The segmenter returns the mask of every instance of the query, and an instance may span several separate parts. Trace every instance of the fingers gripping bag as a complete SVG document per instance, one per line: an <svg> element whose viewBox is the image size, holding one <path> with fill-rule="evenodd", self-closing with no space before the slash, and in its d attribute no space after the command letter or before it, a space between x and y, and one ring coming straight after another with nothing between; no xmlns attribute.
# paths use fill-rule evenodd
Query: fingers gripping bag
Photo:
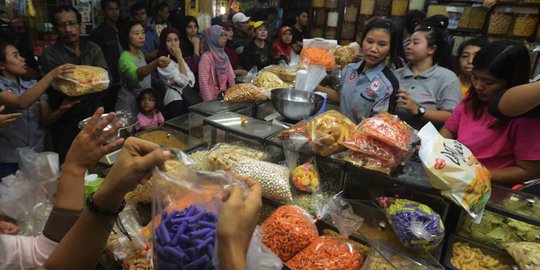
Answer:
<svg viewBox="0 0 540 270"><path fill-rule="evenodd" d="M445 228L439 214L426 205L405 199L386 197L378 198L379 203L385 210L387 219L401 242L404 246L414 250L424 250L428 251L436 248L441 243L444 238Z"/></svg>
<svg viewBox="0 0 540 270"><path fill-rule="evenodd" d="M80 65L81 66L76 66L74 71L69 78L63 79L56 79L53 83L54 88L69 96L79 96L83 95L102 91L106 90L109 86L110 81L108 73L105 69L100 67Z"/></svg>
<svg viewBox="0 0 540 270"><path fill-rule="evenodd" d="M483 166L475 157L471 151L457 140L446 139L442 137L431 123L428 123L420 130L418 134L421 139L421 146L419 152L419 156L424 166L433 186L441 191L442 195L453 201L467 211L476 223L480 222L485 207L491 195L491 175L488 169Z"/></svg>
<svg viewBox="0 0 540 270"><path fill-rule="evenodd" d="M310 142L310 146L314 152L322 156L326 156L345 150L343 142L353 136L355 129L355 124L345 116L338 112L333 110L330 110L313 118L306 128L306 134Z"/></svg>
<svg viewBox="0 0 540 270"><path fill-rule="evenodd" d="M232 175L221 173L197 171L193 170L183 162L174 160L166 162L167 172L156 170L152 176L153 198L152 211L154 218L150 225L153 231L154 263L161 269L215 269L212 260L214 254L217 222L223 196L225 189L232 185L241 185L244 189L244 193L248 192L248 188L243 183L236 180Z"/></svg>
<svg viewBox="0 0 540 270"><path fill-rule="evenodd" d="M262 242L269 248L284 262L289 260L295 255L310 244L314 239L318 237L318 233L314 223L313 217L299 207L291 205L286 205L278 208L262 223L261 228L263 232Z"/></svg>

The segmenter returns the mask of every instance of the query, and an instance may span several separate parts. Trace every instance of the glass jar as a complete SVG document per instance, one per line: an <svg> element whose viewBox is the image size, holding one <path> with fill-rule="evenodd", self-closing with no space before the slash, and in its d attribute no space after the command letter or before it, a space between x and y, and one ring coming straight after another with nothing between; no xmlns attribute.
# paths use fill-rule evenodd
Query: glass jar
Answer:
<svg viewBox="0 0 540 270"><path fill-rule="evenodd" d="M346 7L345 8L344 15L344 19L343 20L347 22L354 22L357 20L359 8L358 6L350 5Z"/></svg>
<svg viewBox="0 0 540 270"><path fill-rule="evenodd" d="M323 8L316 8L318 9L314 9L314 25L320 26L324 26L326 24L327 18L327 11Z"/></svg>
<svg viewBox="0 0 540 270"><path fill-rule="evenodd" d="M355 22L352 22L344 21L342 25L341 34L341 39L345 39L350 40L354 39L355 33Z"/></svg>
<svg viewBox="0 0 540 270"><path fill-rule="evenodd" d="M391 12L391 16L405 16L405 15L408 9L409 1L410 0L394 0L392 1Z"/></svg>
<svg viewBox="0 0 540 270"><path fill-rule="evenodd" d="M331 8L335 9L339 7L339 0L326 0L326 2L325 7L327 8Z"/></svg>
<svg viewBox="0 0 540 270"><path fill-rule="evenodd" d="M365 15L373 15L376 1L374 0L363 0L361 1L360 10L360 14Z"/></svg>
<svg viewBox="0 0 540 270"><path fill-rule="evenodd" d="M327 18L327 26L330 27L336 27L338 26L339 14L337 11L333 10L329 12L328 11Z"/></svg>
<svg viewBox="0 0 540 270"><path fill-rule="evenodd" d="M489 34L496 35L506 35L508 32L510 28L512 21L512 14L504 11L496 11L491 15L489 23L488 32Z"/></svg>
<svg viewBox="0 0 540 270"><path fill-rule="evenodd" d="M375 6L374 15L377 16L389 16L391 9L392 4L392 0L377 0Z"/></svg>
<svg viewBox="0 0 540 270"><path fill-rule="evenodd" d="M313 0L312 7L315 8L324 8L325 6L325 0Z"/></svg>
<svg viewBox="0 0 540 270"><path fill-rule="evenodd" d="M534 35L535 34L535 30L538 22L538 15L536 14L532 14L520 13L522 14L517 14L515 19L512 33L514 36L521 37L530 37Z"/></svg>

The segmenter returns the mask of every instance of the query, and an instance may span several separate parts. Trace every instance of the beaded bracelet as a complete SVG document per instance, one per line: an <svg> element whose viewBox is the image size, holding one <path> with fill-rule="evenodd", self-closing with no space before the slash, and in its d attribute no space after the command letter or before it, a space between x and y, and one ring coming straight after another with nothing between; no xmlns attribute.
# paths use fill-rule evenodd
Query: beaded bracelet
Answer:
<svg viewBox="0 0 540 270"><path fill-rule="evenodd" d="M122 200L121 206L117 210L109 212L100 210L95 204L93 197L94 193L92 193L87 197L86 202L86 204L88 209L95 214L99 215L108 216L116 216L121 212L122 212L126 204L126 200Z"/></svg>

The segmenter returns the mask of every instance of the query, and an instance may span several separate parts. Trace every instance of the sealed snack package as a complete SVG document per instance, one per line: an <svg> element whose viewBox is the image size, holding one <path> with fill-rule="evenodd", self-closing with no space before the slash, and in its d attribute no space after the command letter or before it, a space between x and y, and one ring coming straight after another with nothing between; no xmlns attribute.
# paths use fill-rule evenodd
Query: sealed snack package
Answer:
<svg viewBox="0 0 540 270"><path fill-rule="evenodd" d="M528 242L512 242L503 244L506 250L512 257L518 265L521 270L535 270L540 269L540 243Z"/></svg>
<svg viewBox="0 0 540 270"><path fill-rule="evenodd" d="M214 146L208 153L207 157L211 167L215 170L221 170L230 171L235 166L237 162L245 158L250 158L260 160L266 160L268 156L263 152L248 148L224 143L219 143Z"/></svg>
<svg viewBox="0 0 540 270"><path fill-rule="evenodd" d="M261 226L263 233L262 242L268 247L283 261L288 261L295 255L310 244L319 235L314 224L314 219L307 213L299 207L288 205L280 207L275 211L265 220Z"/></svg>
<svg viewBox="0 0 540 270"><path fill-rule="evenodd" d="M307 126L306 131L312 150L316 153L322 156L326 156L345 150L345 147L342 145L344 141L348 140L354 134L355 126L352 121L337 111L331 110L315 117Z"/></svg>
<svg viewBox="0 0 540 270"><path fill-rule="evenodd" d="M299 253L287 262L287 264L292 270L303 269L311 269L324 270L328 269L343 270L359 270L364 258L361 252L352 245L347 242L331 236L316 237L315 240Z"/></svg>
<svg viewBox="0 0 540 270"><path fill-rule="evenodd" d="M428 206L412 201L405 199L399 199L387 197L378 198L379 204L386 210L386 216L394 231L403 245L414 250L424 250L428 251L434 249L441 243L444 238L444 225L439 215Z"/></svg>
<svg viewBox="0 0 540 270"><path fill-rule="evenodd" d="M491 175L488 169L479 162L468 148L456 140L446 139L442 137L430 122L422 128L418 134L421 139L421 146L419 152L419 156L424 166L433 186L441 191L442 195L453 201L467 211L477 224L480 222L485 207L491 195Z"/></svg>
<svg viewBox="0 0 540 270"><path fill-rule="evenodd" d="M300 61L306 62L310 65L317 65L325 67L328 70L334 70L336 63L333 54L337 47L337 40L327 40L319 38L314 39L303 39L303 48L300 54Z"/></svg>
<svg viewBox="0 0 540 270"><path fill-rule="evenodd" d="M315 159L313 157L307 161L303 164L295 168L292 174L292 183L298 190L303 191L310 193L313 193L320 190L320 176L317 168Z"/></svg>
<svg viewBox="0 0 540 270"><path fill-rule="evenodd" d="M362 133L356 133L353 137L343 143L343 145L354 152L361 153L368 156L375 157L383 161L393 164L395 164L398 159L399 149L385 143Z"/></svg>
<svg viewBox="0 0 540 270"><path fill-rule="evenodd" d="M212 259L214 255L217 222L223 194L225 189L232 185L238 185L243 187L245 193L249 191L246 185L227 174L210 172L194 171L182 161L171 161L167 165L167 172L156 170L152 176L153 186L153 203L152 213L155 219L149 224L153 229L154 260L159 269L213 269Z"/></svg>
<svg viewBox="0 0 540 270"><path fill-rule="evenodd" d="M53 82L53 87L56 89L69 96L79 96L92 93L99 92L105 90L109 87L110 82L109 77L107 70L100 67L98 67L81 65L76 67L70 78L64 79L58 79Z"/></svg>
<svg viewBox="0 0 540 270"><path fill-rule="evenodd" d="M290 67L286 65L271 65L264 68L263 71L270 72L276 74L279 78L285 82L289 83L293 83L295 79L298 68L296 67Z"/></svg>
<svg viewBox="0 0 540 270"><path fill-rule="evenodd" d="M409 125L402 121L397 116L384 112L376 116L365 119L358 125L357 130L358 133L367 135L380 141L407 152L410 148L412 143L417 139L414 130Z"/></svg>
<svg viewBox="0 0 540 270"><path fill-rule="evenodd" d="M336 62L342 67L344 67L348 64L352 62L354 58L360 54L360 47L358 43L356 42L352 42L346 46L342 46L337 48L334 53L334 57Z"/></svg>
<svg viewBox="0 0 540 270"><path fill-rule="evenodd" d="M288 88L289 84L286 83L282 80L275 74L270 72L264 71L260 72L254 80L253 78L252 84L262 90L270 90L282 88Z"/></svg>
<svg viewBox="0 0 540 270"><path fill-rule="evenodd" d="M250 158L243 158L234 165L231 171L240 175L251 177L261 184L262 192L263 196L274 201L287 202L292 200L292 196L289 181L290 172L288 168L280 165Z"/></svg>
<svg viewBox="0 0 540 270"><path fill-rule="evenodd" d="M225 102L238 103L246 103L265 100L268 98L264 93L265 92L260 90L255 86L248 83L241 83L234 86L230 88L225 92L224 99Z"/></svg>

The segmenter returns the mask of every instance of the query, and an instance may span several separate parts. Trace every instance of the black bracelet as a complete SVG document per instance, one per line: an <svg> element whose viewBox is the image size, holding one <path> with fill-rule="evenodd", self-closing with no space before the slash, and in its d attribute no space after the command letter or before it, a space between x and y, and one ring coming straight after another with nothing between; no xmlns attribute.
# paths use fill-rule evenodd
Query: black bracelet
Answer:
<svg viewBox="0 0 540 270"><path fill-rule="evenodd" d="M86 201L86 204L88 209L95 214L99 215L108 216L116 216L121 212L122 212L126 204L126 200L122 200L122 202L121 206L117 210L110 212L103 211L98 208L95 204L93 197L94 193L92 193L87 197Z"/></svg>

